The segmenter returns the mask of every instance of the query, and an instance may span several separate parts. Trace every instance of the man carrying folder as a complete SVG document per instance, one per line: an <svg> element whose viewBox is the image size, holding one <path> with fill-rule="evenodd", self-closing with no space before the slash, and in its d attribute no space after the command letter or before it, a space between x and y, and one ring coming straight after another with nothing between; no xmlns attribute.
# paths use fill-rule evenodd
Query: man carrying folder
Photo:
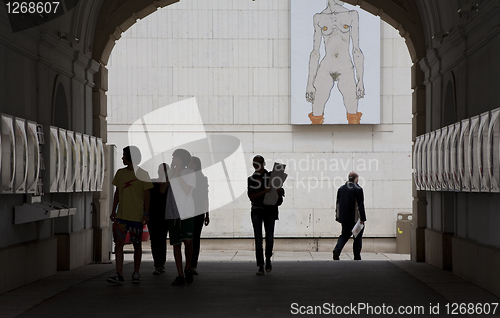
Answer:
<svg viewBox="0 0 500 318"><path fill-rule="evenodd" d="M336 221L342 224L342 232L333 251L333 259L338 261L342 250L352 234L356 225L358 231L360 227L362 228L354 238L353 248L354 260L361 260L360 254L362 247L362 237L364 230L364 223L366 220L364 205L364 200L363 189L358 184L359 177L357 173L351 172L348 177L348 181L338 189L336 203ZM359 225L357 223L359 219Z"/></svg>

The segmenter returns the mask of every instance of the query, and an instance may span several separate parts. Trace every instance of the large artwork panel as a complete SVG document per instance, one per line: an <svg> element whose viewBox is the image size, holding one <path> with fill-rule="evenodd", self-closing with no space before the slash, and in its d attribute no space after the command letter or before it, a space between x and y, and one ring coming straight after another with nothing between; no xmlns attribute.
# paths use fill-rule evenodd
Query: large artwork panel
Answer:
<svg viewBox="0 0 500 318"><path fill-rule="evenodd" d="M291 124L380 124L380 19L356 7L334 0L291 0Z"/></svg>

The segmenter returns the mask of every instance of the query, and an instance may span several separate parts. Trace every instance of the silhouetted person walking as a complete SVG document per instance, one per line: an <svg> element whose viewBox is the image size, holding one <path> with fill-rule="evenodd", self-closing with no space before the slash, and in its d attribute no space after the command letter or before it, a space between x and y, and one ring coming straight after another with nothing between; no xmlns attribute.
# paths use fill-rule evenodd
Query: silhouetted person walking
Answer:
<svg viewBox="0 0 500 318"><path fill-rule="evenodd" d="M194 229L193 238L193 253L191 263L192 270L194 275L198 275L197 269L200 250L201 233L204 225L208 226L210 221L209 217L208 200L208 178L203 174L202 169L201 161L198 157L192 156L191 162L187 167L195 171L196 177L196 186L193 190L193 198L195 206Z"/></svg>
<svg viewBox="0 0 500 318"><path fill-rule="evenodd" d="M338 261L342 250L352 234L352 230L359 218L362 225L366 220L364 205L364 200L363 189L358 184L359 177L357 173L351 172L348 177L348 181L338 189L336 204L336 220L342 224L342 231L337 243L333 251L333 259ZM354 238L353 248L354 260L361 260L360 254L362 247L362 237L364 229Z"/></svg>
<svg viewBox="0 0 500 318"><path fill-rule="evenodd" d="M170 239L170 243L174 249L174 257L178 275L172 284L176 286L193 283L193 274L191 269L192 247L192 243L194 228L194 201L192 195L192 191L196 185L196 177L194 171L186 167L191 161L191 155L186 149L176 149L172 155L172 159L171 168L169 176L170 186L167 193L167 202L166 217L168 221L168 228ZM185 262L184 273L182 267L183 263L181 249L181 242L184 242L186 263Z"/></svg>
<svg viewBox="0 0 500 318"><path fill-rule="evenodd" d="M123 284L124 280L122 271L123 269L123 250L126 234L129 233L134 249L134 272L132 276L132 283L140 283L141 280L139 272L142 255L142 245L143 224L147 224L149 220L150 190L153 186L150 180L149 173L137 166L142 160L140 150L134 146L128 146L123 149L123 163L126 167L118 170L115 175L112 184L116 186L112 211L110 218L113 222L113 236L115 244L116 270L116 275L108 278L107 281L112 283Z"/></svg>
<svg viewBox="0 0 500 318"><path fill-rule="evenodd" d="M276 189L280 197L278 205L273 206L263 204L265 194L273 190L270 186L270 173L264 168L265 164L265 160L262 156L258 155L253 158L253 165L255 172L247 180L248 187L247 194L251 202L251 217L253 226L255 241L255 247L256 259L258 268L257 275L264 275L264 265L265 263L265 269L268 273L272 271L271 258L273 254L274 234L275 220L278 220L278 206L282 201L282 197L285 193L283 188ZM265 253L266 261L264 262L263 241L262 224L264 224L266 244L266 248Z"/></svg>
<svg viewBox="0 0 500 318"><path fill-rule="evenodd" d="M148 227L150 235L152 256L153 256L155 271L154 269L153 275L159 275L165 272L166 254L167 245L166 242L168 230L167 220L165 215L167 195L166 191L162 192L160 191L161 185L165 184L168 188L169 184L168 177L167 178L169 167L167 163L161 163L158 168L158 172L159 178L153 181L154 188L151 191L151 196L150 213Z"/></svg>

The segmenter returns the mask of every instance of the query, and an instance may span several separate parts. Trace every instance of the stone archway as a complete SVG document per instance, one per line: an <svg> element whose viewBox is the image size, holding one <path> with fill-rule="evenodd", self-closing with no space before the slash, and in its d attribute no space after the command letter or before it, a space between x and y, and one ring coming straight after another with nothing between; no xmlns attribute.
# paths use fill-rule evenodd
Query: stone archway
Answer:
<svg viewBox="0 0 500 318"><path fill-rule="evenodd" d="M98 17L95 30L93 50L93 59L101 64L99 72L94 75L95 85L93 93L94 115L93 113L94 122L93 129L95 134L107 141L106 123L107 109L106 101L107 81L108 75L106 67L111 53L115 45L116 41L120 39L122 33L135 24L137 20L142 19L153 13L160 8L179 2L179 0L162 0L158 1L148 0L116 0L112 1L104 1Z"/></svg>
<svg viewBox="0 0 500 318"><path fill-rule="evenodd" d="M346 0L345 2L355 5L359 5L363 9L368 12L379 17L399 31L400 35L405 39L413 65L411 69L411 82L413 91L412 110L413 119L412 128L412 142L415 142L416 137L426 132L426 118L424 74L420 68L419 61L425 57L425 42L423 25L416 1L400 0ZM413 221L411 244L411 256L413 261L425 261L425 242L426 210L425 205L426 199L424 191L417 191L413 182Z"/></svg>
<svg viewBox="0 0 500 318"><path fill-rule="evenodd" d="M101 64L99 72L95 74L93 96L93 124L94 134L103 138L103 141L107 142L107 101L106 97L108 74L106 66L115 43L120 38L122 33L135 24L137 20L142 19L161 8L180 1L181 0L114 0L104 2L99 14L95 31L93 50L93 59ZM425 133L425 94L424 77L418 62L425 57L425 43L422 22L417 5L414 1L404 0L349 0L344 1L353 5L358 5L364 10L379 17L399 31L400 35L405 39L413 65L411 71L411 80L413 92L413 118L412 141L415 141L417 136ZM412 231L412 260L425 261L424 230L426 226L425 197L425 191L416 191L413 186L413 211L414 223ZM111 198L111 194L104 191L98 193L94 198L97 208L97 219L101 221L94 230L100 231L107 226L108 218L100 212L107 214L108 198ZM104 242L95 242L97 247Z"/></svg>

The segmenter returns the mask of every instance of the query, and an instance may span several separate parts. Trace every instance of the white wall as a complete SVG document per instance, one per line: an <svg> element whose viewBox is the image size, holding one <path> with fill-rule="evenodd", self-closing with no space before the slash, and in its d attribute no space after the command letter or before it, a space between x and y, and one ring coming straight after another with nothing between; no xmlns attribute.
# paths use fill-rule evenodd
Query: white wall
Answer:
<svg viewBox="0 0 500 318"><path fill-rule="evenodd" d="M334 205L337 189L352 169L359 173L364 187L368 221L365 236L374 237L394 237L397 212L411 212L411 118L410 59L404 41L392 27L381 21L381 125L346 125L290 126L290 17L289 0L248 1L202 1L186 0L154 13L127 30L114 48L109 64L108 123L109 143L117 144L120 158L121 149L128 144L126 132L132 122L156 109L192 97L196 97L206 132L232 135L240 139L246 159L247 175L252 173L251 158L257 153L267 158L267 167L271 168L273 160L288 163L287 171L289 178L285 184L286 195L276 227L276 237L330 237L340 235L340 225L334 221ZM212 223L202 232L205 237L253 237L248 198L243 194L231 204L211 212Z"/></svg>

